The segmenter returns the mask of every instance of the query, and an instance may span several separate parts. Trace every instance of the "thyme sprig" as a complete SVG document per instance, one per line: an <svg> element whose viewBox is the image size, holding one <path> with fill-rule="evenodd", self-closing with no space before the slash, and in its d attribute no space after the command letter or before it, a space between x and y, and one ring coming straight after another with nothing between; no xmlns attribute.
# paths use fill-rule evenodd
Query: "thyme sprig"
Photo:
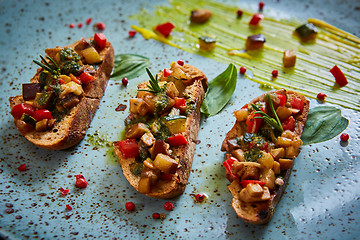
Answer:
<svg viewBox="0 0 360 240"><path fill-rule="evenodd" d="M161 92L162 90L159 85L158 82L159 82L157 73L155 76L155 79L151 72L147 67L146 70L146 71L150 78L150 82L149 80L150 86L148 83L147 87L150 89L140 89L137 91L146 91L150 92L154 94Z"/></svg>
<svg viewBox="0 0 360 240"><path fill-rule="evenodd" d="M40 55L41 60L45 63L43 63L35 60L32 61L47 71L54 75L60 76L60 71L61 71L59 67L56 63L52 58L48 56L47 58L49 59L52 64L52 65L47 61L46 60L43 56Z"/></svg>
<svg viewBox="0 0 360 240"><path fill-rule="evenodd" d="M257 119L262 119L266 121L268 124L281 132L283 132L284 131L282 127L281 123L278 117L274 108L273 103L271 98L267 93L267 96L271 111L275 118L270 117L270 116L259 109L255 104L251 104L252 107L256 110L255 113L261 115L261 117L253 117Z"/></svg>

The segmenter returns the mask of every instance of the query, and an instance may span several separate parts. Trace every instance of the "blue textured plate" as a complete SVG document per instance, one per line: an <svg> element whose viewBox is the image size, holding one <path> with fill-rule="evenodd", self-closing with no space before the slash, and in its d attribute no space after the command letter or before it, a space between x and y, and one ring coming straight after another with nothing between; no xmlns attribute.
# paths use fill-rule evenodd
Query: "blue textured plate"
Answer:
<svg viewBox="0 0 360 240"><path fill-rule="evenodd" d="M90 144L87 137L77 146L69 150L56 152L39 149L25 140L15 128L9 110L8 97L21 94L21 83L28 82L38 68L32 63L47 47L63 46L94 34L92 27L85 24L87 18L92 17L94 23L103 21L106 25L105 34L115 47L116 53L135 53L149 57L154 71L168 67L171 61L182 59L203 70L211 80L228 66L202 57L189 54L152 40L146 41L139 35L132 39L127 38L130 25L137 22L127 19L130 14L138 12L141 7L149 8L155 4L167 4L166 1L109 1L89 1L0 1L0 41L1 57L0 85L3 92L0 97L2 117L0 123L0 236L16 239L34 238L55 239L87 238L94 239L112 238L125 239L270 239L355 239L360 232L360 202L360 172L359 139L360 113L342 108L343 115L351 121L346 131L350 136L349 144L342 147L338 137L323 143L304 146L301 153L296 160L287 190L279 204L271 222L264 226L252 226L241 221L230 206L231 197L222 165L225 156L219 149L226 132L232 127L234 120L232 112L263 92L257 84L239 77L235 95L221 114L202 121L191 176L184 194L172 200L175 209L170 212L163 210L164 200L155 200L137 193L124 178L120 166L109 154L109 148L97 148ZM303 19L310 17L319 18L360 37L360 1L306 1L266 1L265 13L271 16L293 17ZM120 104L127 104L127 100L135 94L136 85L145 80L145 75L130 81L127 88L110 80L106 93L87 133L92 134L96 132L112 141L119 140L128 111L116 112L115 108ZM89 183L85 190L74 187L76 174L83 174ZM194 203L192 194L204 193L209 197L205 203ZM241 7L257 10L257 1L238 2ZM126 212L125 205L126 201L133 201L136 205L136 212ZM155 220L151 218L153 212L166 213L166 220ZM59 187L70 188L68 196L60 196ZM84 23L83 28L69 29L69 23ZM27 171L19 172L17 168L24 163L29 167ZM318 105L317 101L311 100L311 107ZM74 208L70 211L66 210L67 203Z"/></svg>

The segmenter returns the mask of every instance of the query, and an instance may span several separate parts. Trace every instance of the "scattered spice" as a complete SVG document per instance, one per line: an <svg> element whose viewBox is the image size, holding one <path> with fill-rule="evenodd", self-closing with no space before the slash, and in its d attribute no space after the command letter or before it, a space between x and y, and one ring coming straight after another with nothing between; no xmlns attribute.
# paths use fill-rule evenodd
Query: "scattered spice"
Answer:
<svg viewBox="0 0 360 240"><path fill-rule="evenodd" d="M164 205L164 209L168 211L172 211L173 209L173 204L170 202L166 202Z"/></svg>
<svg viewBox="0 0 360 240"><path fill-rule="evenodd" d="M128 33L129 37L134 37L135 36L137 32L133 30L130 30Z"/></svg>
<svg viewBox="0 0 360 240"><path fill-rule="evenodd" d="M240 67L240 74L245 74L246 70L247 70L245 66L241 66L243 67Z"/></svg>
<svg viewBox="0 0 360 240"><path fill-rule="evenodd" d="M21 164L18 168L19 171L26 171L27 169L26 164Z"/></svg>
<svg viewBox="0 0 360 240"><path fill-rule="evenodd" d="M349 135L347 133L343 133L340 137L341 141L345 142L349 140Z"/></svg>
<svg viewBox="0 0 360 240"><path fill-rule="evenodd" d="M66 205L66 209L68 210L72 210L73 209L70 205Z"/></svg>
<svg viewBox="0 0 360 240"><path fill-rule="evenodd" d="M263 10L263 8L265 4L263 1L260 1L259 4L259 11L262 12Z"/></svg>
<svg viewBox="0 0 360 240"><path fill-rule="evenodd" d="M153 219L159 219L160 218L160 214L158 213L153 213L152 215Z"/></svg>
<svg viewBox="0 0 360 240"><path fill-rule="evenodd" d="M117 111L123 111L128 107L126 105L122 104L121 104L114 110Z"/></svg>
<svg viewBox="0 0 360 240"><path fill-rule="evenodd" d="M8 208L12 208L13 206L13 204L9 203L7 203L4 205Z"/></svg>
<svg viewBox="0 0 360 240"><path fill-rule="evenodd" d="M77 26L78 28L82 28L83 24L82 23L78 23Z"/></svg>
<svg viewBox="0 0 360 240"><path fill-rule="evenodd" d="M237 18L241 18L243 14L243 11L239 9L238 11L237 9Z"/></svg>
<svg viewBox="0 0 360 240"><path fill-rule="evenodd" d="M127 86L128 82L128 79L127 78L123 78L122 81L123 86Z"/></svg>
<svg viewBox="0 0 360 240"><path fill-rule="evenodd" d="M203 194L199 194L195 195L195 200L198 202L203 202L205 200L206 196Z"/></svg>
<svg viewBox="0 0 360 240"><path fill-rule="evenodd" d="M80 188L86 188L88 184L88 182L86 181L84 176L80 174L76 175L76 186Z"/></svg>
<svg viewBox="0 0 360 240"><path fill-rule="evenodd" d="M327 97L327 95L323 93L319 93L317 96L318 99L322 101L326 98L324 97Z"/></svg>
<svg viewBox="0 0 360 240"><path fill-rule="evenodd" d="M9 214L14 213L14 209L10 208L6 208L8 209L5 209L5 213Z"/></svg>
<svg viewBox="0 0 360 240"><path fill-rule="evenodd" d="M160 219L165 219L166 217L165 213L161 213L160 215Z"/></svg>
<svg viewBox="0 0 360 240"><path fill-rule="evenodd" d="M107 27L106 26L104 23L100 22L97 22L99 23L96 23L96 28L99 30L103 30Z"/></svg>
<svg viewBox="0 0 360 240"><path fill-rule="evenodd" d="M178 60L177 63L181 66L185 65L184 64L184 61L182 60Z"/></svg>
<svg viewBox="0 0 360 240"><path fill-rule="evenodd" d="M69 189L63 189L61 186L60 190L61 194L65 196L66 195L69 193Z"/></svg>
<svg viewBox="0 0 360 240"><path fill-rule="evenodd" d="M277 78L278 76L278 70L273 70L272 72L272 76L273 78Z"/></svg>
<svg viewBox="0 0 360 240"><path fill-rule="evenodd" d="M135 210L135 204L132 202L127 202L125 205L126 210L131 211Z"/></svg>
<svg viewBox="0 0 360 240"><path fill-rule="evenodd" d="M88 25L92 22L92 18L88 18L86 21L87 26Z"/></svg>
<svg viewBox="0 0 360 240"><path fill-rule="evenodd" d="M70 25L69 23L69 28L71 28L71 29L75 27L75 24L71 23Z"/></svg>

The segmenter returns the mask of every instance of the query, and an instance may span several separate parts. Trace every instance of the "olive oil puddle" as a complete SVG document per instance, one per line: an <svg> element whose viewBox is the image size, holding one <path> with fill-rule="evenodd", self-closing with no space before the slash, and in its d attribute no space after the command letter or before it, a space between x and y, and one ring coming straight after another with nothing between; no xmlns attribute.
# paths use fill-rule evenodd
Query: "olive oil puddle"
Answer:
<svg viewBox="0 0 360 240"><path fill-rule="evenodd" d="M234 63L237 67L246 66L248 70L246 77L264 86L277 89L284 88L295 90L310 98L315 98L319 92L327 94L326 102L336 104L351 109L360 111L360 39L331 25L316 19L307 19L315 25L319 31L316 41L312 43L302 43L293 34L294 29L305 22L287 19L278 20L267 17L265 11L265 17L257 28L250 28L248 23L254 13L243 9L243 16L239 19L235 18L238 7L216 2L199 0L170 0L168 6L157 6L152 14L144 9L129 18L138 20L138 26L131 26L147 39L151 38L182 50L207 57L223 63ZM265 34L266 38L264 49L257 51L244 52L246 37L259 33ZM211 19L206 24L191 24L189 20L190 11L197 8L206 8L213 12ZM213 51L203 52L198 49L198 38L203 35L215 37L217 41L217 46ZM156 24L171 21L175 27L169 38L166 39L154 33L152 29ZM329 71L334 65L338 65L350 82L345 86L340 88L335 85L335 79ZM282 59L284 50L294 49L297 56L296 66L292 68L283 68ZM278 78L272 78L271 72L275 69L279 70ZM229 55L230 51L234 55Z"/></svg>
<svg viewBox="0 0 360 240"><path fill-rule="evenodd" d="M113 144L112 142L107 140L107 136L105 135L101 135L96 131L92 134L87 134L87 138L86 141L92 145L93 147L94 145L94 149L102 148L106 149L106 163L109 165L113 166L117 166L119 165L117 156L115 154Z"/></svg>

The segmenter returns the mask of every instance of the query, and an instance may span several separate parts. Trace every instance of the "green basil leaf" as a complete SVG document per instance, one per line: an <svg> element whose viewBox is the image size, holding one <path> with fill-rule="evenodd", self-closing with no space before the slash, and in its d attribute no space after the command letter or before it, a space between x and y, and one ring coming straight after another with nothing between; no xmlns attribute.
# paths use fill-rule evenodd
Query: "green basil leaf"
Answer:
<svg viewBox="0 0 360 240"><path fill-rule="evenodd" d="M326 141L333 138L346 129L349 123L348 119L344 118L341 114L341 110L337 108L329 106L320 106L310 109L309 111L306 123L301 138L304 145Z"/></svg>
<svg viewBox="0 0 360 240"><path fill-rule="evenodd" d="M201 107L201 112L205 114L207 117L215 115L221 111L229 101L233 94L235 90L237 81L237 70L234 64L229 64L228 68L209 83L208 89Z"/></svg>
<svg viewBox="0 0 360 240"><path fill-rule="evenodd" d="M111 78L114 80L120 80L125 77L131 79L131 78L135 78L141 75L145 72L145 68L150 66L149 65L149 58L142 56L134 54L119 54L115 56L115 61L113 73L112 72Z"/></svg>

